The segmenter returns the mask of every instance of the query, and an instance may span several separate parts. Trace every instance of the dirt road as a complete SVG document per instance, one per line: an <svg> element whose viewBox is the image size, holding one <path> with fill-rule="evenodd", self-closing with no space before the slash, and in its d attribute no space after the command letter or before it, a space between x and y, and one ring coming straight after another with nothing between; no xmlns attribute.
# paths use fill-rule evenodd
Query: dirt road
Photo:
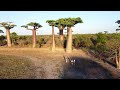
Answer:
<svg viewBox="0 0 120 90"><path fill-rule="evenodd" d="M96 60L90 57L84 52L81 50L74 50L73 53L68 54L66 53L62 50L56 50L56 52L52 52L48 49L40 49L20 48L0 48L0 54L12 55L24 57L28 58L33 64L32 66L34 70L34 75L29 79L115 79L113 78L118 79L120 76L120 71L113 67L108 64L98 60ZM67 57L67 56L71 58L71 60L74 59L75 61L75 63L73 64L70 62L66 62L66 59L63 57Z"/></svg>

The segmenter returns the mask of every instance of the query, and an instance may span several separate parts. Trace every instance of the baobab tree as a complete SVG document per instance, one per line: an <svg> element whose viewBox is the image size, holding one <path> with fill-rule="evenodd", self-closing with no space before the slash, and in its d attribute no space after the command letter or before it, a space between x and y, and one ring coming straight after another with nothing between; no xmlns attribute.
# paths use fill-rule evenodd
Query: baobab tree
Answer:
<svg viewBox="0 0 120 90"><path fill-rule="evenodd" d="M117 40L118 42L117 38L116 36L116 54L115 52L116 61L116 65L119 70L120 68L120 45L117 45ZM120 24L120 20L118 20L114 23L116 23ZM117 37L117 31L119 31L120 29L118 28L117 28L116 31L116 35ZM118 26L119 28L120 26Z"/></svg>
<svg viewBox="0 0 120 90"><path fill-rule="evenodd" d="M55 44L54 31L54 27L56 23L56 21L54 20L48 20L45 22L49 24L49 26L52 26L52 50L54 53L55 49Z"/></svg>
<svg viewBox="0 0 120 90"><path fill-rule="evenodd" d="M66 48L66 52L69 53L72 51L72 26L73 28L76 24L80 23L84 23L83 22L80 17L76 17L78 18L65 18L65 24L67 27L68 33L67 44Z"/></svg>
<svg viewBox="0 0 120 90"><path fill-rule="evenodd" d="M65 28L66 27L64 18L59 18L61 19L56 20L56 27L59 29L59 33L60 39L62 42L64 37L63 35L63 31Z"/></svg>
<svg viewBox="0 0 120 90"><path fill-rule="evenodd" d="M117 27L116 32L120 30L120 26L118 26L118 29ZM114 23L116 23L120 24L120 20L118 20Z"/></svg>
<svg viewBox="0 0 120 90"><path fill-rule="evenodd" d="M116 23L120 24L120 20L118 20L114 23Z"/></svg>
<svg viewBox="0 0 120 90"><path fill-rule="evenodd" d="M0 33L4 33L3 30L0 30Z"/></svg>
<svg viewBox="0 0 120 90"><path fill-rule="evenodd" d="M1 22L0 25L0 27L4 27L6 30L7 42L8 47L11 47L11 43L10 34L10 29L14 28L16 25L12 22Z"/></svg>
<svg viewBox="0 0 120 90"><path fill-rule="evenodd" d="M104 31L105 34L108 34L108 31Z"/></svg>
<svg viewBox="0 0 120 90"><path fill-rule="evenodd" d="M38 23L34 22L31 22L26 25L20 26L23 27L29 30L32 30L32 38L33 48L37 47L36 46L36 30L40 28L41 27L43 26Z"/></svg>

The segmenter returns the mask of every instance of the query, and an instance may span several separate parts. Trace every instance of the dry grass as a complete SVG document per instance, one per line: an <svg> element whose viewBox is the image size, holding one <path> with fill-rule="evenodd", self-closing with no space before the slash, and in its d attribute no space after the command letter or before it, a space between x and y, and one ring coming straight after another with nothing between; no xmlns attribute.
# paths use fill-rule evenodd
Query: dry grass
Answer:
<svg viewBox="0 0 120 90"><path fill-rule="evenodd" d="M32 72L31 63L32 65L31 61L26 58L22 58L17 56L4 55L0 55L0 78L3 79L17 79L24 78L28 78L32 76Z"/></svg>
<svg viewBox="0 0 120 90"><path fill-rule="evenodd" d="M103 64L103 62L99 63L95 62L95 60L90 60L93 58L91 58L81 50L73 50L73 53L65 53L65 51L63 49L57 48L55 52L51 52L49 48L0 48L0 68L2 68L0 71L0 78L20 78L45 79L56 79L65 78L70 79L68 78L86 79L109 79L113 78L114 74L118 79L118 72L116 72L116 75L112 72L116 71L115 68L110 70L112 70L111 72L109 69L110 66L108 68L107 64ZM66 65L64 58L62 57L66 55L70 56L76 59L77 61L75 65L76 66ZM1 72L4 72L2 75ZM23 63L25 64L22 64Z"/></svg>

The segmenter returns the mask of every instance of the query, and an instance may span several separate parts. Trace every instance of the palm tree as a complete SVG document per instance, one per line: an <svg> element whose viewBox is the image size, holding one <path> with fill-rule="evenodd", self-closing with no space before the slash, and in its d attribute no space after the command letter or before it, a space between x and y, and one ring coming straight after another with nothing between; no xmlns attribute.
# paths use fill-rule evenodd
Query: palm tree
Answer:
<svg viewBox="0 0 120 90"><path fill-rule="evenodd" d="M40 28L41 27L43 26L38 23L34 22L31 22L26 25L20 26L23 27L29 30L32 30L32 37L33 41L32 39L33 47L34 49L36 46L36 30Z"/></svg>
<svg viewBox="0 0 120 90"><path fill-rule="evenodd" d="M6 30L7 39L7 43L8 47L11 47L11 43L10 34L10 29L14 28L16 25L12 22L1 22L0 25L0 27L4 27Z"/></svg>
<svg viewBox="0 0 120 90"><path fill-rule="evenodd" d="M66 48L66 52L69 53L72 51L72 27L75 27L73 26L79 23L83 23L83 22L80 17L76 17L78 18L66 18L65 20L65 24L67 27L68 33L67 44Z"/></svg>
<svg viewBox="0 0 120 90"><path fill-rule="evenodd" d="M54 27L56 23L56 21L54 20L48 20L45 22L49 23L49 26L52 26L52 50L54 53L55 49L55 44L54 31Z"/></svg>

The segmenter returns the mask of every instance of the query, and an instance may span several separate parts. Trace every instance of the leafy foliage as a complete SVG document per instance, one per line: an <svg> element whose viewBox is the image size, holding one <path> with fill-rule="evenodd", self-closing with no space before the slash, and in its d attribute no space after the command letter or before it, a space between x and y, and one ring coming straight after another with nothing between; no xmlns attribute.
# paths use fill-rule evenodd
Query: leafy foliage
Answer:
<svg viewBox="0 0 120 90"><path fill-rule="evenodd" d="M56 21L54 20L48 20L45 22L49 24L49 26L55 26L56 25Z"/></svg>
<svg viewBox="0 0 120 90"><path fill-rule="evenodd" d="M77 34L72 38L74 38L73 41L73 46L76 48L84 48L82 47L86 48L90 48L92 44L92 40L91 42L90 37L87 36L89 35L81 35Z"/></svg>
<svg viewBox="0 0 120 90"><path fill-rule="evenodd" d="M7 44L6 39L6 37L2 35L0 37L0 46L3 46Z"/></svg>
<svg viewBox="0 0 120 90"><path fill-rule="evenodd" d="M43 37L39 38L38 36L37 39L37 43L40 48L45 44L47 43L47 38Z"/></svg>
<svg viewBox="0 0 120 90"><path fill-rule="evenodd" d="M76 18L67 18L66 21L66 26L71 27L72 27L78 23L83 23L83 22L80 17Z"/></svg>
<svg viewBox="0 0 120 90"><path fill-rule="evenodd" d="M56 20L55 27L58 27L59 30L63 30L66 26L65 23L65 19L63 18L59 18L61 19Z"/></svg>
<svg viewBox="0 0 120 90"><path fill-rule="evenodd" d="M116 23L120 24L120 20L118 20L114 23ZM119 31L120 29L118 29L120 28L116 29L116 31ZM119 25L118 27L120 27Z"/></svg>
<svg viewBox="0 0 120 90"><path fill-rule="evenodd" d="M43 26L36 22L31 22L26 25L22 25L21 27L23 27L29 30L34 30L33 29L35 30L39 29L39 28ZM32 29L29 28L29 27L30 26L34 28Z"/></svg>
<svg viewBox="0 0 120 90"><path fill-rule="evenodd" d="M116 23L120 24L120 20L118 20L114 23Z"/></svg>
<svg viewBox="0 0 120 90"><path fill-rule="evenodd" d="M14 32L10 34L11 39L12 43L12 44L17 45L18 44L17 40L18 42L19 36L17 35L18 34Z"/></svg>
<svg viewBox="0 0 120 90"><path fill-rule="evenodd" d="M16 26L18 25L16 25L12 22L1 22L0 25L0 27L4 27L6 29L11 29L15 27Z"/></svg>
<svg viewBox="0 0 120 90"><path fill-rule="evenodd" d="M4 33L3 30L0 30L0 33Z"/></svg>
<svg viewBox="0 0 120 90"><path fill-rule="evenodd" d="M95 34L97 35L97 40L96 38L97 42L98 43L102 43L102 44L106 43L107 39L106 35L101 32L97 33L99 34Z"/></svg>

